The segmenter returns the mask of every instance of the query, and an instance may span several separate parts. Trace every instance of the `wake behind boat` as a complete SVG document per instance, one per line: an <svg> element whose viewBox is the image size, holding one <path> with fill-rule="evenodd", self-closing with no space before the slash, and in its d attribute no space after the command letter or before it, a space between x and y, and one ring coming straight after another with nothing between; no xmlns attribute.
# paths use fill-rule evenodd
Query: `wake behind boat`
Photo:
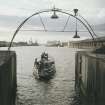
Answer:
<svg viewBox="0 0 105 105"><path fill-rule="evenodd" d="M33 74L34 74L36 78L41 79L50 79L54 76L55 72L56 72L54 59L52 57L48 56L48 53L45 53L45 52L41 54L41 58L39 59L36 58L34 64L34 70Z"/></svg>

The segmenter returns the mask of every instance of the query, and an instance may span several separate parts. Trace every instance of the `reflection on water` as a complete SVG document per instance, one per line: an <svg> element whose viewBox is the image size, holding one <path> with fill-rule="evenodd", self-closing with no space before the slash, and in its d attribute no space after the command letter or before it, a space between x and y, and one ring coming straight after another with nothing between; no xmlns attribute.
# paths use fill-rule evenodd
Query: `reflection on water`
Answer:
<svg viewBox="0 0 105 105"><path fill-rule="evenodd" d="M17 64L18 62L17 69L18 84L17 91L17 105L80 105L78 94L75 93L74 85L75 83L74 78L75 80L75 49L65 48L56 48L34 47L18 47L13 49L16 50L17 54ZM42 52L46 50L51 56L53 56L54 57L56 66L56 72L57 70L55 77L49 81L42 81L35 79L35 77L33 75L33 68L34 60L37 56L38 58Z"/></svg>

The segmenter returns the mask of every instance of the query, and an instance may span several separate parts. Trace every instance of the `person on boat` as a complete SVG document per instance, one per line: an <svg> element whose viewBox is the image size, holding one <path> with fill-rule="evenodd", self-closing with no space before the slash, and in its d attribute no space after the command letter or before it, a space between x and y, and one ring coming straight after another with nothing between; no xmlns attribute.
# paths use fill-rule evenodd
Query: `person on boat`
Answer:
<svg viewBox="0 0 105 105"><path fill-rule="evenodd" d="M43 52L41 55L41 59L44 60L44 59L48 60L48 53Z"/></svg>
<svg viewBox="0 0 105 105"><path fill-rule="evenodd" d="M45 53L44 51L41 55L41 56L42 61L45 56Z"/></svg>
<svg viewBox="0 0 105 105"><path fill-rule="evenodd" d="M45 57L48 61L48 53L47 54L46 52Z"/></svg>
<svg viewBox="0 0 105 105"><path fill-rule="evenodd" d="M35 65L37 64L37 58L35 58L34 66Z"/></svg>
<svg viewBox="0 0 105 105"><path fill-rule="evenodd" d="M39 65L39 61L38 63L37 58L35 58L34 66L35 65L39 66L37 65Z"/></svg>

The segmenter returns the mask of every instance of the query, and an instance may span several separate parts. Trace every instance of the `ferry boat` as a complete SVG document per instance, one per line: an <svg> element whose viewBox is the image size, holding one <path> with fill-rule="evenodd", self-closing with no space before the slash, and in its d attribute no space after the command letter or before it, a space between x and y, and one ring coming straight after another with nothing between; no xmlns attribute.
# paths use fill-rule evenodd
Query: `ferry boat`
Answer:
<svg viewBox="0 0 105 105"><path fill-rule="evenodd" d="M35 58L34 66L34 70L33 74L34 74L36 78L41 79L49 79L53 78L53 77L55 73L56 72L54 59L52 57L48 56L48 53L45 53L45 52L41 54L41 58L39 59Z"/></svg>

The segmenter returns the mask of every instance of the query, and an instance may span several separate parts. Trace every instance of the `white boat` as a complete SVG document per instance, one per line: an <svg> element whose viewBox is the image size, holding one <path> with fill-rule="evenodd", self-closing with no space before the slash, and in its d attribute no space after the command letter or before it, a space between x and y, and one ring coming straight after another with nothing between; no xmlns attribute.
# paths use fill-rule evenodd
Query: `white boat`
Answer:
<svg viewBox="0 0 105 105"><path fill-rule="evenodd" d="M49 57L47 53L42 53L41 56L41 58L39 59L36 58L34 64L34 70L33 74L34 74L36 78L43 79L49 79L53 78L53 77L55 73L56 72L54 59L51 57Z"/></svg>

